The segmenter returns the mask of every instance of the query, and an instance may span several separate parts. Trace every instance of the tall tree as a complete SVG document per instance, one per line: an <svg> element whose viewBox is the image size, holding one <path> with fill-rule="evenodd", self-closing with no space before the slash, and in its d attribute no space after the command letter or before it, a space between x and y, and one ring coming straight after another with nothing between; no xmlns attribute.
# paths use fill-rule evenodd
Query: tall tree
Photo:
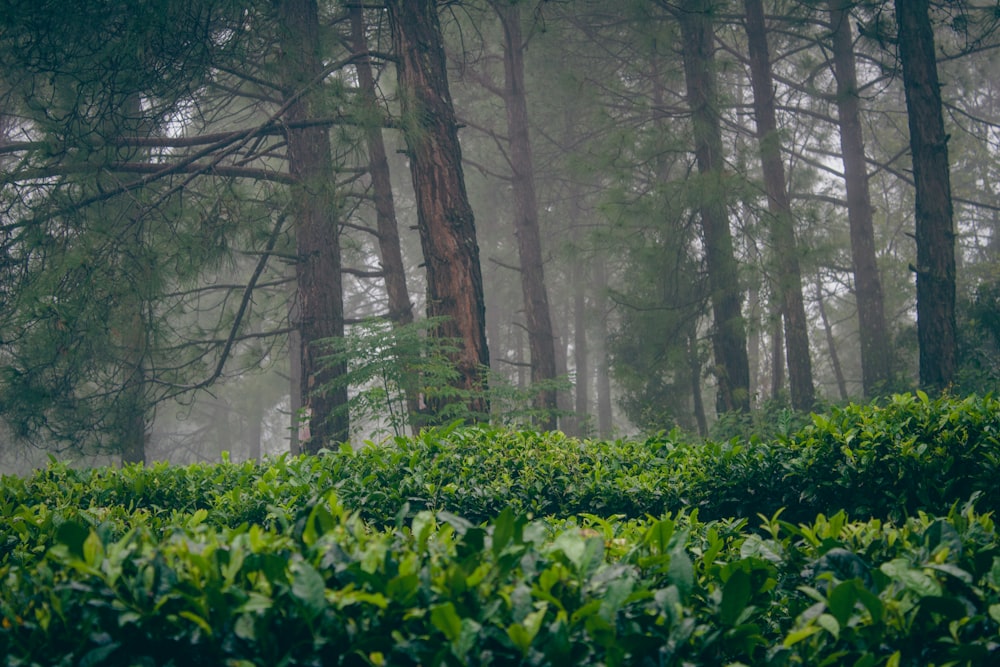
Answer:
<svg viewBox="0 0 1000 667"><path fill-rule="evenodd" d="M488 401L482 390L486 384L485 369L489 366L482 277L474 217L465 187L456 119L448 84L446 63L436 1L432 0L386 0L394 50L397 60L397 75L404 133L407 145L412 180L417 202L418 224L427 277L427 317L446 317L445 321L432 332L435 337L458 339L462 344L454 359L458 375L455 384L458 389L468 392L466 402L469 413L485 420L489 413ZM430 406L439 412L455 398L436 399Z"/></svg>
<svg viewBox="0 0 1000 667"><path fill-rule="evenodd" d="M866 396L874 396L891 386L893 354L885 316L882 284L876 259L875 240L869 182L860 112L859 96L850 13L851 0L829 0L830 21L832 36L833 65L837 88L836 96L850 233L851 254L858 318L863 391Z"/></svg>
<svg viewBox="0 0 1000 667"><path fill-rule="evenodd" d="M749 411L749 369L744 318L741 312L742 294L728 217L720 111L715 78L715 40L713 22L714 6L707 6L699 0L684 0L677 14L681 29L685 79L693 129L694 149L702 188L699 207L711 295L714 329L712 340L718 389L718 407L720 412Z"/></svg>
<svg viewBox="0 0 1000 667"><path fill-rule="evenodd" d="M941 95L933 30L930 18L928 0L895 0L898 29L899 56L902 64L916 200L915 215L915 236L917 247L917 262L913 269L916 274L920 385L926 389L943 390L953 381L956 365L956 290L955 239L948 153L948 138L944 130Z"/></svg>
<svg viewBox="0 0 1000 667"><path fill-rule="evenodd" d="M331 443L348 440L347 387L334 381L346 371L345 365L321 362L323 341L344 336L344 315L338 206L334 196L335 183L329 132L324 125L312 126L307 122L320 116L322 79L326 73L320 51L318 7L315 0L282 0L278 8L280 47L283 53L286 119L290 126L287 132L289 173L293 176L294 227L296 243L297 323L302 342L300 346L302 397L309 414L309 440L304 443L306 452L315 452Z"/></svg>
<svg viewBox="0 0 1000 667"><path fill-rule="evenodd" d="M804 304L798 248L794 228L794 218L788 194L781 148L781 138L778 132L774 89L763 6L761 0L745 0L746 25L757 134L762 165L765 189L767 193L773 254L777 260L774 266L784 324L791 401L794 408L803 411L811 409L815 400L807 323Z"/></svg>
<svg viewBox="0 0 1000 667"><path fill-rule="evenodd" d="M520 274L529 342L532 382L553 381L557 375L554 337L545 278L532 152L530 140L524 66L524 39L522 35L520 6L507 0L501 0L492 4L500 19L503 31L505 85L503 95L506 109L514 201L514 230L517 237ZM556 428L556 390L549 386L538 392L535 402L544 415L538 426L546 431Z"/></svg>

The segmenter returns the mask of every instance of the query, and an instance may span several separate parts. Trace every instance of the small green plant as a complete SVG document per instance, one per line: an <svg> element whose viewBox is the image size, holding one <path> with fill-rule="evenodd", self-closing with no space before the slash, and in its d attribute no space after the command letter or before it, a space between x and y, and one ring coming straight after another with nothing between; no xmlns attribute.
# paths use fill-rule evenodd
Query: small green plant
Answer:
<svg viewBox="0 0 1000 667"><path fill-rule="evenodd" d="M469 423L494 421L501 424L525 426L549 416L547 411L533 407L534 398L542 392L564 390L570 386L565 378L535 383L524 389L515 387L500 374L487 371L488 386L478 390L463 390L452 385L457 376L452 359L459 350L461 341L427 335L430 330L440 325L445 318L431 318L399 326L381 318L371 318L355 325L346 337L324 341L328 353L320 361L330 364L346 364L347 372L337 379L336 386L347 387L350 394L348 406L355 434L363 433L374 440L384 436L403 436L408 427L418 429L428 423L444 424L457 421ZM484 395L491 406L491 415L473 414L468 407L473 399ZM428 405L440 403L444 406L438 414L430 414Z"/></svg>

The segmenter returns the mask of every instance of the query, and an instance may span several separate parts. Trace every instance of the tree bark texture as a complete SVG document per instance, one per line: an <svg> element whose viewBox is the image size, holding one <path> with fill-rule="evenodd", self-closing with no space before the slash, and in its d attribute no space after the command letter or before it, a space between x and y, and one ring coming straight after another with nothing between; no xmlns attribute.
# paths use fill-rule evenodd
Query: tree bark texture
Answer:
<svg viewBox="0 0 1000 667"><path fill-rule="evenodd" d="M801 411L808 411L813 407L815 399L806 315L804 305L798 248L794 228L794 218L788 194L775 109L774 91L764 13L761 0L745 0L746 24L757 134L765 189L767 194L774 269L785 327L785 341L792 408Z"/></svg>
<svg viewBox="0 0 1000 667"><path fill-rule="evenodd" d="M458 374L455 387L472 393L466 402L469 412L477 419L488 419L489 405L484 393L489 356L486 338L483 286L474 218L465 187L455 114L448 86L446 66L436 2L432 0L386 0L396 60L404 130L417 205L418 223L427 276L427 316L449 318L432 333L436 336L461 340L461 349L454 360ZM435 402L430 405L435 411L451 401Z"/></svg>
<svg viewBox="0 0 1000 667"><path fill-rule="evenodd" d="M315 0L282 0L279 11L286 91L290 101L285 118L292 126L287 131L289 173L296 181L292 189L297 259L296 268L298 328L300 333L301 393L309 418L309 439L300 443L304 452L311 453L350 438L346 387L333 388L332 382L346 371L345 365L319 361L324 354L321 341L344 336L344 322L340 243L334 187L334 173L329 135L326 127L307 127L297 124L316 116L322 67L320 52L318 11Z"/></svg>
<svg viewBox="0 0 1000 667"><path fill-rule="evenodd" d="M917 309L920 385L926 389L941 391L952 382L956 366L956 319L955 310L956 290L955 241L947 143L944 127L933 31L930 21L928 0L895 0L899 37L899 53L902 62L916 198L915 212Z"/></svg>
<svg viewBox="0 0 1000 667"><path fill-rule="evenodd" d="M859 96L849 9L854 0L829 0L835 78L837 83L837 107L847 200L855 294L858 314L863 391L866 397L873 397L891 387L893 354L884 312L883 292L876 257L873 218L859 105Z"/></svg>
<svg viewBox="0 0 1000 667"><path fill-rule="evenodd" d="M714 319L713 348L718 389L717 407L720 412L749 411L749 368L747 355L745 325L741 310L741 292L726 205L721 124L716 91L713 24L709 12L701 1L687 0L678 15L682 34L683 59L688 100L692 116L696 160L703 184L700 212Z"/></svg>
<svg viewBox="0 0 1000 667"><path fill-rule="evenodd" d="M514 230L518 245L521 282L529 341L532 383L553 381L557 375L553 329L545 280L532 153L530 144L524 72L524 45L521 31L519 7L504 0L494 5L500 17L504 32L504 58L505 80L504 98L507 117L514 202ZM550 388L537 393L534 406L545 415L537 425L541 430L553 430L556 426L555 410L557 406L556 390Z"/></svg>

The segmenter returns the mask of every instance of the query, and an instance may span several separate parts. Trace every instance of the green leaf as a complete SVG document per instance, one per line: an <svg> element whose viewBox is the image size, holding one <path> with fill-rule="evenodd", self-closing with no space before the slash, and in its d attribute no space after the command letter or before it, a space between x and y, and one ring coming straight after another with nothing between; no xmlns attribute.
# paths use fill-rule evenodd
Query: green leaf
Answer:
<svg viewBox="0 0 1000 667"><path fill-rule="evenodd" d="M212 634L212 629L209 623L205 619L191 611L190 610L180 611L179 616L195 623L206 635L211 636Z"/></svg>
<svg viewBox="0 0 1000 667"><path fill-rule="evenodd" d="M456 611L454 604L450 602L433 607L431 611L431 618L432 624L442 632L450 642L457 642L461 636L462 630L462 621Z"/></svg>
<svg viewBox="0 0 1000 667"><path fill-rule="evenodd" d="M789 647L822 631L822 628L816 625L807 625L807 626L791 632L784 639L783 644L785 647Z"/></svg>
<svg viewBox="0 0 1000 667"><path fill-rule="evenodd" d="M912 568L906 559L898 558L881 565L880 570L885 574L911 591L922 597L927 596L939 596L941 592L941 586L936 580L919 570Z"/></svg>
<svg viewBox="0 0 1000 667"><path fill-rule="evenodd" d="M515 516L510 506L507 506L493 522L492 549L494 555L499 555L507 544L514 538L515 530Z"/></svg>
<svg viewBox="0 0 1000 667"><path fill-rule="evenodd" d="M306 562L298 562L293 568L292 595L299 600L313 617L317 614L326 606L325 593L325 582L322 576L313 566Z"/></svg>
<svg viewBox="0 0 1000 667"><path fill-rule="evenodd" d="M730 576L723 589L720 611L720 619L723 625L731 627L737 623L752 595L750 575L742 569L737 569Z"/></svg>
<svg viewBox="0 0 1000 667"><path fill-rule="evenodd" d="M84 559L84 543L89 536L91 532L89 528L78 522L74 521L67 521L59 525L56 531L56 541L61 544L65 545L70 555L74 556L80 559Z"/></svg>
<svg viewBox="0 0 1000 667"><path fill-rule="evenodd" d="M831 634L835 639L839 639L840 627L841 627L837 620L831 614L821 614L816 620L817 624Z"/></svg>
<svg viewBox="0 0 1000 667"><path fill-rule="evenodd" d="M850 580L839 584L832 589L828 595L827 604L829 610L840 626L846 626L854 609L855 604L858 600L856 581Z"/></svg>
<svg viewBox="0 0 1000 667"><path fill-rule="evenodd" d="M508 636L517 648L521 651L524 656L528 654L531 644L537 635L539 631L547 610L547 604L526 615L524 619L521 623L515 623L508 626L507 631Z"/></svg>

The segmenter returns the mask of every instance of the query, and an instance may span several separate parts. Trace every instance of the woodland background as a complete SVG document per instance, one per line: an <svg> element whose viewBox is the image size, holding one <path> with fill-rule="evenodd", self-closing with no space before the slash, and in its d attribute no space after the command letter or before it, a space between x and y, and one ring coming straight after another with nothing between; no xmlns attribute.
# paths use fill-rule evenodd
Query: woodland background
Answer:
<svg viewBox="0 0 1000 667"><path fill-rule="evenodd" d="M318 450L338 440L377 438L455 419L512 423L599 437L680 428L703 436L778 425L825 403L872 400L903 390L990 392L996 387L1000 357L997 47L1000 6L987 1L710 0L499 0L348 2L191 0L120 3L7 0L0 5L0 458L3 470L27 470L51 454L68 460L193 462Z"/></svg>

